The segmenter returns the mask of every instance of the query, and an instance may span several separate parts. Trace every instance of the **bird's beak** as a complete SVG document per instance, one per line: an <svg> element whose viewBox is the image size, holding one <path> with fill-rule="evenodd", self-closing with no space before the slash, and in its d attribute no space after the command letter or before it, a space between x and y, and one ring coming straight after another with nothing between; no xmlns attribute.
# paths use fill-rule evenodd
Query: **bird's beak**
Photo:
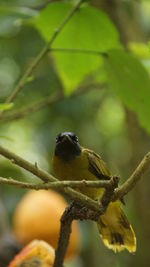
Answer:
<svg viewBox="0 0 150 267"><path fill-rule="evenodd" d="M72 140L69 135L65 135L62 140L62 142L68 142L72 143Z"/></svg>

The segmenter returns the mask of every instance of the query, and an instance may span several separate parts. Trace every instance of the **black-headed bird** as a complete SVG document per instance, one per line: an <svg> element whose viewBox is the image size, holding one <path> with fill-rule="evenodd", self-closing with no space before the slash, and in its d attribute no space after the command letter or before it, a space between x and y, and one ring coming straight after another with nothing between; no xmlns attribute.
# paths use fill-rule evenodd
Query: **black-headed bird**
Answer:
<svg viewBox="0 0 150 267"><path fill-rule="evenodd" d="M60 180L98 180L110 180L112 176L107 167L105 163L100 156L93 151L85 148L79 145L78 138L73 132L62 132L57 136L55 150L53 158L53 169L56 177ZM106 211L103 215L101 215L97 225L99 230L100 235L104 243L107 247L115 252L119 252L126 248L130 253L136 252L136 238L133 229L126 216L121 208L120 202L119 200L114 202L110 202ZM98 200L102 197L104 190L103 188L89 188L85 187L85 188L80 189L80 192L90 197L95 200Z"/></svg>

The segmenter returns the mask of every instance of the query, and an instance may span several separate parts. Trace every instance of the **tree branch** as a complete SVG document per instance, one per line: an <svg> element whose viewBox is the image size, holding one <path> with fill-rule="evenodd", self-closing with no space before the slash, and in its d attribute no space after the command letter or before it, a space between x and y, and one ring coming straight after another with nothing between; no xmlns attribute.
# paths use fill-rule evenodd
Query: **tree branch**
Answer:
<svg viewBox="0 0 150 267"><path fill-rule="evenodd" d="M65 188L68 187L76 187L80 186L97 187L102 187L102 186L110 190L114 189L112 186L116 187L116 179L117 178L113 177L111 185L107 184L107 181L92 182L84 181L65 181L61 182L56 179L55 177L43 170L38 167L37 164L33 164L22 158L5 148L1 146L0 147L0 154L11 161L12 163L17 165L33 174L48 184L44 184L38 185L30 184L30 188L35 189L40 189L39 186L41 186L43 190L44 189L53 188L59 188L59 190L65 192L71 199L76 201L81 204L86 205L90 208L94 208L93 209L98 211L102 207L97 202L82 194L70 188ZM127 179L125 183L115 190L115 191L112 196L112 200L115 201L116 199L120 199L124 196L130 191L131 191L141 177L148 168L150 164L150 152L148 152L131 176ZM18 186L29 188L29 184L28 183L24 183L14 180L11 179L8 183L9 184L14 184ZM7 183L6 179L1 177L1 183ZM55 184L53 184L49 183L47 182L51 182ZM109 194L110 196L110 191Z"/></svg>
<svg viewBox="0 0 150 267"><path fill-rule="evenodd" d="M56 181L56 179L52 176L46 172L38 168L36 163L35 165L29 162L12 152L8 150L1 146L0 147L0 154L11 161L12 163L17 165L28 171L33 174L39 178L43 181L45 182L52 181Z"/></svg>
<svg viewBox="0 0 150 267"><path fill-rule="evenodd" d="M148 152L138 166L131 176L130 176L124 184L118 188L117 189L118 181L119 181L118 177L114 177L114 184L110 187L106 189L101 200L101 203L103 207L103 209L101 212L97 212L90 210L84 208L76 205L69 206L65 211L61 219L61 223L60 234L56 251L55 261L53 266L56 267L62 267L63 265L64 258L66 253L69 241L69 239L71 231L71 226L74 219L86 220L89 219L98 222L100 216L104 213L108 206L111 200L116 201L114 200L120 199L128 193L136 184L143 174L147 169L150 165L150 152Z"/></svg>
<svg viewBox="0 0 150 267"><path fill-rule="evenodd" d="M70 204L70 206L66 208L61 218L61 223L59 237L58 244L55 253L55 258L53 267L62 267L64 259L68 245L71 232L71 228L73 219L71 215L71 210L72 206Z"/></svg>
<svg viewBox="0 0 150 267"><path fill-rule="evenodd" d="M62 267L63 265L64 258L67 250L68 245L71 232L71 227L73 220L91 220L97 222L102 214L104 213L108 205L109 204L106 204L103 210L98 212L87 208L88 207L82 207L73 202L72 204L67 207L63 214L61 218L61 222L59 238L57 246L55 253L55 258L53 267Z"/></svg>
<svg viewBox="0 0 150 267"><path fill-rule="evenodd" d="M22 188L38 190L43 189L55 189L59 190L67 187L76 188L81 188L85 187L90 188L108 188L106 189L112 188L112 181L114 180L107 181L109 180L92 181L88 181L84 180L80 181L58 181L54 182L40 183L36 184L34 183L24 182L14 179L10 177L8 178L0 177L0 184L11 185L18 186L16 187Z"/></svg>
<svg viewBox="0 0 150 267"><path fill-rule="evenodd" d="M148 168L150 165L150 152L148 152L144 157L138 166L130 177L118 188L115 191L113 199L116 200L116 199L120 199L126 195L129 191L131 191L139 180Z"/></svg>
<svg viewBox="0 0 150 267"><path fill-rule="evenodd" d="M71 231L71 224L74 219L81 219L79 220L88 219L98 221L99 218L105 211L110 202L120 199L133 189L136 184L141 177L148 168L150 164L150 152L147 153L136 169L130 177L118 189L119 178L114 176L110 181L71 181L59 181L54 177L48 173L39 168L36 163L32 164L29 162L16 155L10 151L0 146L0 154L11 161L13 163L23 168L36 176L46 183L37 184L33 184L17 181L13 179L8 179L0 177L0 184L9 184L31 189L44 189L55 188L68 195L75 203L66 210L61 220L61 228L59 240L55 258L54 267L62 267L63 262L69 240L69 238ZM81 193L70 188L71 186L74 187L82 186L95 187L105 187L105 191L100 201L98 202Z"/></svg>
<svg viewBox="0 0 150 267"><path fill-rule="evenodd" d="M38 165L37 164L33 164L29 162L5 148L1 146L0 147L0 154L11 161L12 163L17 165L33 174L45 182L54 182L58 181L57 179L45 171L36 166ZM96 201L70 188L63 188L59 190L67 194L70 198L72 200L77 201L75 202L81 205L86 206L87 206L92 209L99 211L104 208L102 206L102 205Z"/></svg>
<svg viewBox="0 0 150 267"><path fill-rule="evenodd" d="M64 258L67 250L68 245L71 232L71 228L73 220L92 220L97 222L101 214L103 214L104 211L98 212L85 208L87 207L82 207L78 205L77 205L73 202L72 204L67 207L63 214L61 218L61 222L59 238L57 247L55 253L55 259L53 267L62 267L63 265Z"/></svg>
<svg viewBox="0 0 150 267"><path fill-rule="evenodd" d="M115 176L111 180L110 184L105 181L94 182L90 181L67 181L59 182L55 177L43 170L38 167L37 164L33 164L29 162L17 155L5 148L0 145L0 154L11 161L12 163L17 165L33 174L39 178L47 184L43 184L39 185L30 184L30 188L35 189L40 189L39 187L41 186L41 189L56 188L57 188L61 191L65 192L70 198L80 204L86 205L90 208L100 212L101 208L101 203L100 205L95 201L88 197L70 188L65 188L70 186L75 187L81 186L94 187L104 187L109 190L114 190L116 187L115 191L112 195L111 200L115 201L116 199L120 199L128 193L133 188L144 173L148 168L150 164L150 152L147 153L136 169L130 177L120 187L116 188L117 186L118 181ZM28 183L24 183L11 179L7 184L12 184L16 183L16 185L24 187L29 186ZM1 183L7 183L6 179L1 177ZM108 196L104 194L106 201ZM108 195L110 196L110 191Z"/></svg>
<svg viewBox="0 0 150 267"><path fill-rule="evenodd" d="M0 117L0 122L9 122L11 121L20 119L32 114L47 106L49 106L55 103L63 98L63 96L60 92L58 93L54 93L49 96L48 96L41 100L34 103L33 104L26 107L24 107L16 111L12 111L5 114L6 113L0 114L1 115Z"/></svg>
<svg viewBox="0 0 150 267"><path fill-rule="evenodd" d="M38 65L42 59L49 51L49 49L57 37L64 27L69 21L76 12L84 0L78 0L76 4L72 9L66 16L62 22L60 24L55 30L53 34L47 43L36 57L29 66L19 81L14 89L8 97L5 102L8 103L12 102L16 97L23 87L27 79Z"/></svg>
<svg viewBox="0 0 150 267"><path fill-rule="evenodd" d="M9 122L15 120L21 119L38 111L42 109L59 101L64 98L64 95L59 91L58 93L54 93L49 96L47 96L41 100L26 107L24 107L18 110L13 112L13 111L1 114L0 118L0 122ZM91 89L102 89L107 85L104 83L100 84L96 83L92 83L78 88L70 97L72 98L73 97L78 96L90 90Z"/></svg>

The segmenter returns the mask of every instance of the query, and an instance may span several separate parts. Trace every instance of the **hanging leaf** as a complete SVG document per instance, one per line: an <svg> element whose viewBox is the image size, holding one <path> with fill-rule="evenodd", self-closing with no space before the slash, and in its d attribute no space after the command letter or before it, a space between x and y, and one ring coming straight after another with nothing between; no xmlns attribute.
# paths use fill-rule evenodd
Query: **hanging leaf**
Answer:
<svg viewBox="0 0 150 267"><path fill-rule="evenodd" d="M113 50L108 53L108 57L105 58L105 66L108 77L109 88L119 96L126 106L132 110L137 114L141 126L145 128L150 133L150 80L147 72L143 65L142 65L138 59L128 53L121 50Z"/></svg>
<svg viewBox="0 0 150 267"><path fill-rule="evenodd" d="M105 13L99 10L94 8L87 5L83 5L74 15L70 20L65 26L61 33L57 37L53 44L53 48L64 48L92 50L96 51L105 52L111 48L118 47L119 43L118 38L118 34L114 26L110 20ZM87 75L99 68L102 63L102 59L100 55L84 54L80 53L66 52L53 52L52 55L54 59L56 68L64 86L66 94L70 94L84 79ZM73 6L71 3L53 3L43 10L38 17L34 20L34 24L46 41L48 41L58 26L64 19Z"/></svg>

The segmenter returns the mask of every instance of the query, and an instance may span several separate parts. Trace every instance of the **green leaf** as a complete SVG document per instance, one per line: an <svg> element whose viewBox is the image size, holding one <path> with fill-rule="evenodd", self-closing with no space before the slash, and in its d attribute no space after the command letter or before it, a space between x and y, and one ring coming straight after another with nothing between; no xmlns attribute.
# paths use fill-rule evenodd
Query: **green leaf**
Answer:
<svg viewBox="0 0 150 267"><path fill-rule="evenodd" d="M147 72L143 65L135 57L131 55L126 52L119 50L113 50L108 52L108 56L105 60L105 66L108 77L109 86L113 92L117 94L128 108L134 111L137 115L141 126L145 128L150 133L150 80Z"/></svg>
<svg viewBox="0 0 150 267"><path fill-rule="evenodd" d="M114 26L105 13L99 10L94 8L87 5L83 5L74 15L60 33L56 39L53 44L53 48L66 48L77 49L94 50L102 52L105 52L112 48L119 47L118 34ZM68 52L53 52L53 56L56 68L60 77L65 88L65 93L69 94L84 80L86 76L100 67L102 63L102 58L98 55L87 54ZM52 35L54 31L60 24L64 19L66 15L74 6L70 3L53 3L43 10L38 17L34 20L34 24L46 41L48 41Z"/></svg>
<svg viewBox="0 0 150 267"><path fill-rule="evenodd" d="M12 108L14 104L12 103L0 103L0 111L3 111L8 110Z"/></svg>

